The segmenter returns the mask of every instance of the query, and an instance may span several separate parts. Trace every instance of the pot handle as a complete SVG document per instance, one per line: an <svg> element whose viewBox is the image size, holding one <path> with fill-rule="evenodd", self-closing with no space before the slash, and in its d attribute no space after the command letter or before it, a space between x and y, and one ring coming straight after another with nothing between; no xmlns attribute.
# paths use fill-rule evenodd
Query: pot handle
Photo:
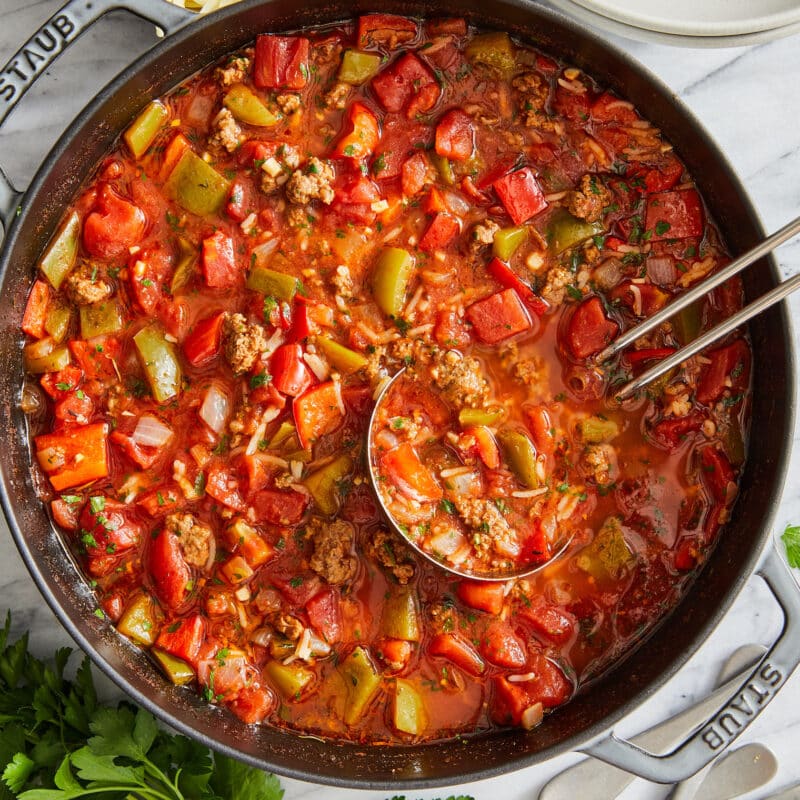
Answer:
<svg viewBox="0 0 800 800"><path fill-rule="evenodd" d="M612 732L587 747L582 748L582 752L651 781L665 784L676 783L693 775L714 759L754 721L785 683L800 662L800 651L797 644L800 639L800 590L776 548L771 547L758 572L771 590L783 610L784 624L780 635L736 693L711 719L680 747L665 755L655 755L640 748L628 741L617 738Z"/></svg>
<svg viewBox="0 0 800 800"><path fill-rule="evenodd" d="M192 12L162 0L68 0L20 49L0 71L0 126L27 91L41 75L71 43L107 12L116 9L125 9L159 26L168 35L181 28L197 15ZM16 211L22 193L16 190L0 168L0 220L6 230L12 216Z"/></svg>

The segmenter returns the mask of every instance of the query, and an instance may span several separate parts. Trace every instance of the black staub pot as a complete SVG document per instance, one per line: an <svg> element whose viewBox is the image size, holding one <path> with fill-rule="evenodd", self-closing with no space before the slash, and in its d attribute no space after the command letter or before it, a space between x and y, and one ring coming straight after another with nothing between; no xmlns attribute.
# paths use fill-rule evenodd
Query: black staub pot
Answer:
<svg viewBox="0 0 800 800"><path fill-rule="evenodd" d="M477 24L509 31L580 67L634 103L664 133L693 173L719 227L734 252L743 252L764 236L744 191L720 151L671 91L621 52L557 14L520 0L304 0L251 0L191 23L189 13L159 0L70 0L0 73L0 124L27 87L66 44L109 8L125 7L161 26L168 35L98 95L62 137L22 197L0 173L0 215L7 229L0 265L0 364L0 429L7 433L0 470L0 499L20 551L41 592L66 629L125 692L169 724L219 750L287 776L343 786L394 789L452 784L485 778L538 763L570 750L583 750L653 780L669 783L688 776L721 751L753 718L728 707L673 754L664 758L647 754L609 734L615 723L664 684L705 640L755 570L769 535L773 512L779 502L792 434L794 408L791 337L785 307L774 307L751 324L754 353L753 417L758 435L752 438L739 499L721 541L683 602L633 654L532 731L503 731L459 741L407 747L365 746L335 743L263 726L248 727L188 691L170 687L142 652L125 642L107 622L94 617L94 598L53 528L33 489L24 417L18 406L23 373L19 324L38 258L68 203L122 129L147 102L223 54L252 40L255 34L350 18L364 11L464 15ZM750 707L762 708L786 680L800 657L791 640L800 641L800 600L793 581L772 547L760 570L785 610L786 624L783 633L748 682L762 695ZM779 277L773 260L750 269L744 279L749 299L775 286Z"/></svg>

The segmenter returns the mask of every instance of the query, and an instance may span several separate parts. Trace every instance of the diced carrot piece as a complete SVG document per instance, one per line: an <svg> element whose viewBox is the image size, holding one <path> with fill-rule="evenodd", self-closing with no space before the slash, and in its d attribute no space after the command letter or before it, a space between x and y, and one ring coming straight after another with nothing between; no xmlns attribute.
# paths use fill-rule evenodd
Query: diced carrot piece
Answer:
<svg viewBox="0 0 800 800"><path fill-rule="evenodd" d="M380 462L381 470L385 472L389 480L405 495L411 499L420 502L436 502L443 497L442 489L430 471L421 461L414 447L409 443L405 442L384 454Z"/></svg>
<svg viewBox="0 0 800 800"><path fill-rule="evenodd" d="M475 448L480 458L489 469L497 469L500 464L500 455L499 448L493 434L487 426L476 426L465 429L465 435L474 437L476 444Z"/></svg>
<svg viewBox="0 0 800 800"><path fill-rule="evenodd" d="M220 571L229 583L233 585L238 585L245 582L251 578L254 572L243 556L236 556L232 557L220 567Z"/></svg>
<svg viewBox="0 0 800 800"><path fill-rule="evenodd" d="M107 447L108 427L107 423L95 423L81 426L60 433L46 434L35 437L38 461L56 491L83 485L108 475Z"/></svg>
<svg viewBox="0 0 800 800"><path fill-rule="evenodd" d="M21 327L25 333L35 338L42 338L46 335L45 324L50 296L50 288L46 281L37 279L32 287L23 316Z"/></svg>
<svg viewBox="0 0 800 800"><path fill-rule="evenodd" d="M174 169L183 156L185 152L191 149L190 141L181 133L177 133L172 139L164 151L162 161L157 173L158 181L166 181L172 173Z"/></svg>

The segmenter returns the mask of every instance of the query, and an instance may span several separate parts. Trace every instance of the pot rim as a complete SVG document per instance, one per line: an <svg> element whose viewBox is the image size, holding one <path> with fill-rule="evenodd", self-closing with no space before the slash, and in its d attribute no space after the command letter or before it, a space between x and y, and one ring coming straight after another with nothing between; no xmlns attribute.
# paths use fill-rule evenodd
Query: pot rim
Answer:
<svg viewBox="0 0 800 800"><path fill-rule="evenodd" d="M19 525L10 497L5 473L0 480L0 504L18 549L37 587L64 628L99 669L138 704L175 729L214 750L285 777L345 788L381 790L422 789L454 785L452 777L398 778L392 781L329 775L318 775L270 761L269 753L260 758L241 751L199 731L138 689L102 655L91 639L91 629L83 630L79 614L61 603L33 554ZM622 719L664 687L698 650L728 611L761 560L782 495L791 449L790 440L776 459L776 481L770 489L768 507L758 535L761 542L738 567L738 575L716 609L685 649L674 655L656 678L597 722L547 748L518 756L498 766L479 767L464 776L472 783L516 771L584 747L608 733ZM0 281L5 280L10 260L29 212L54 164L65 155L88 118L165 53L201 37L212 27L262 5L271 5L278 0L248 0L192 21L186 27L155 44L99 91L67 127L40 166L20 201L21 211L11 222L0 252ZM558 11L522 0L498 0L488 16L497 18L515 9L526 13L532 21L542 17L609 52L669 103L692 133L692 137L714 153L719 165L729 173L729 178L738 195L738 200L762 239L765 231L746 191L727 158L689 108L658 76L612 43L605 41L601 33L581 28L579 24ZM794 339L788 305L785 301L775 308L787 337L782 357L786 362L787 384L784 398L787 430L794 430L796 410ZM351 19L381 3L357 0L338 2L317 9L332 21ZM429 0L410 0L418 16L437 13ZM627 657L646 645L646 639L630 649L601 679L613 674ZM346 758L348 749L364 750L364 745L328 741ZM780 279L776 261L771 255L767 260L772 279ZM481 14L464 8L465 16L480 23ZM674 612L675 608L648 633L649 639ZM400 746L410 754L428 745ZM679 605L696 589L693 585L681 598ZM275 30L291 30L289 26L276 26ZM707 563L698 577L702 581Z"/></svg>

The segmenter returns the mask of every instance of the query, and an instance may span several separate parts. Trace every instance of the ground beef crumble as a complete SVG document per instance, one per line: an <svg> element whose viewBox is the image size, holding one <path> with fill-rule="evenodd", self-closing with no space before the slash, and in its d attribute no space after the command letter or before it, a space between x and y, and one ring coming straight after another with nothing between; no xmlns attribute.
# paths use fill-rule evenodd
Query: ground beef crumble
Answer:
<svg viewBox="0 0 800 800"><path fill-rule="evenodd" d="M405 585L413 578L414 572L413 562L408 553L408 545L396 535L384 529L380 529L368 537L365 543L364 550L365 554L373 559L393 575L399 584Z"/></svg>
<svg viewBox="0 0 800 800"><path fill-rule="evenodd" d="M85 261L73 270L64 281L64 287L70 300L78 305L89 305L102 302L110 297L113 292L113 287L99 273L98 267L90 262Z"/></svg>
<svg viewBox="0 0 800 800"><path fill-rule="evenodd" d="M352 552L355 533L353 525L341 519L328 522L314 517L309 524L308 531L314 547L310 562L311 569L333 585L345 583L353 577L357 566L357 560Z"/></svg>
<svg viewBox="0 0 800 800"><path fill-rule="evenodd" d="M458 351L450 350L436 358L430 369L430 374L436 387L440 389L445 400L454 406L478 408L486 405L490 396L490 387L484 376L480 361L470 356L462 356Z"/></svg>
<svg viewBox="0 0 800 800"><path fill-rule="evenodd" d="M266 348L266 340L263 327L257 323L247 321L243 314L226 314L223 330L225 356L229 362L234 373L238 375L248 372L253 366L257 358Z"/></svg>
<svg viewBox="0 0 800 800"><path fill-rule="evenodd" d="M586 173L581 180L579 188L567 194L568 209L572 215L590 222L595 222L601 219L603 214L603 209L611 203L611 194L598 176Z"/></svg>
<svg viewBox="0 0 800 800"><path fill-rule="evenodd" d="M208 562L211 554L211 544L213 533L209 526L199 521L191 513L176 513L168 516L165 522L166 528L176 534L186 563L192 566L200 568L205 566Z"/></svg>
<svg viewBox="0 0 800 800"><path fill-rule="evenodd" d="M324 205L329 205L333 202L334 196L333 183L335 176L333 168L329 162L312 157L302 169L295 170L286 184L286 196L289 202L299 205L306 205L314 199L319 199Z"/></svg>

